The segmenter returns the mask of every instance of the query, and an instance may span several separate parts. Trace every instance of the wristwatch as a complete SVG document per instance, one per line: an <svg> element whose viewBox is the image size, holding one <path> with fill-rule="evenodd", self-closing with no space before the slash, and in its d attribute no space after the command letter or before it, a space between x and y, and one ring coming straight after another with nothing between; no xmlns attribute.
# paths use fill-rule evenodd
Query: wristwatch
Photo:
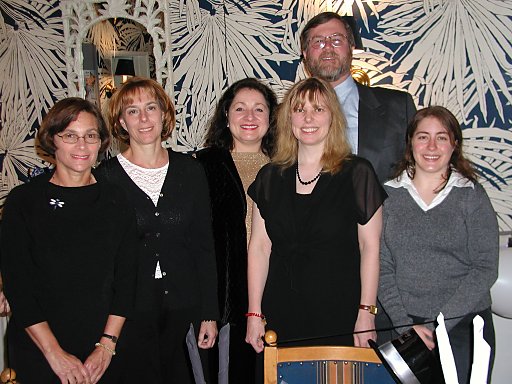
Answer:
<svg viewBox="0 0 512 384"><path fill-rule="evenodd" d="M106 338L111 340L114 344L117 343L118 339L118 337L116 336L111 335L107 334L102 334L102 337Z"/></svg>
<svg viewBox="0 0 512 384"><path fill-rule="evenodd" d="M376 315L378 311L378 308L374 305L366 305L360 304L359 307L359 309L366 310L370 312L371 314Z"/></svg>

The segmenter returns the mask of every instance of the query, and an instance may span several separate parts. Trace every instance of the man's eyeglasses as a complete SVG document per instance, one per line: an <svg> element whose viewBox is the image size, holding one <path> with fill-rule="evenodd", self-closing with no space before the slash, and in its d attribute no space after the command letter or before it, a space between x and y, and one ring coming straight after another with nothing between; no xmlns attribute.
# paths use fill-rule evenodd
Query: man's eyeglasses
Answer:
<svg viewBox="0 0 512 384"><path fill-rule="evenodd" d="M315 36L310 39L309 43L313 48L318 49L323 49L326 45L328 40L333 47L341 47L344 43L348 41L348 37L345 35L336 33L328 36Z"/></svg>
<svg viewBox="0 0 512 384"><path fill-rule="evenodd" d="M94 133L88 133L84 136L80 136L74 133L69 133L57 134L62 140L64 143L73 144L77 143L80 138L83 138L86 143L91 144L95 144L99 142L100 140L100 135L97 133L92 132Z"/></svg>

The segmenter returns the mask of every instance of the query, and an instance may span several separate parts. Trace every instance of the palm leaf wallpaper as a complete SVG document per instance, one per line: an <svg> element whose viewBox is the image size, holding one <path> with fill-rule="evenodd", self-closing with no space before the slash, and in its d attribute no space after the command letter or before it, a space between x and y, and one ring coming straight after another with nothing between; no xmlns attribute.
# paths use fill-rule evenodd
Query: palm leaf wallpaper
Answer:
<svg viewBox="0 0 512 384"><path fill-rule="evenodd" d="M328 10L356 16L366 51L355 56L353 64L367 72L373 85L406 90L412 94L418 107L436 104L446 106L456 115L464 127L465 151L476 166L493 203L502 231L512 231L512 41L512 2L495 0L173 0L168 0L173 62L174 98L178 112L176 130L167 144L180 151L192 151L203 146L207 121L219 97L229 84L241 78L250 76L262 79L281 96L292 83L306 76L300 60L299 33L304 24L317 13ZM60 4L58 0L0 0L0 89L1 95L0 168L1 174L0 207L11 188L26 181L31 169L48 166L48 161L37 152L34 137L43 116L54 102L67 94L63 27ZM110 25L96 26L88 35L96 43L99 53L119 49L148 51L148 42L143 32L131 24L114 28ZM149 0L109 0L110 6L124 7ZM105 39L101 30L108 30L116 37Z"/></svg>

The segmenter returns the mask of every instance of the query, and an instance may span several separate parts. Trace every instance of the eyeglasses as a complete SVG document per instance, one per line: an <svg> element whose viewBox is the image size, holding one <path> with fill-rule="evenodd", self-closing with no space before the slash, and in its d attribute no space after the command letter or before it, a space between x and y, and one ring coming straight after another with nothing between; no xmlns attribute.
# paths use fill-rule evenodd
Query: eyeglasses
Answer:
<svg viewBox="0 0 512 384"><path fill-rule="evenodd" d="M99 142L100 140L100 135L97 133L92 132L94 133L88 133L84 136L80 136L74 133L69 133L57 134L62 140L65 143L69 144L73 144L77 143L80 138L84 139L85 143L91 144L95 144Z"/></svg>
<svg viewBox="0 0 512 384"><path fill-rule="evenodd" d="M323 49L326 45L328 40L333 47L341 47L344 43L348 41L348 36L341 34L337 33L327 36L315 36L310 39L309 43L313 48L318 49Z"/></svg>

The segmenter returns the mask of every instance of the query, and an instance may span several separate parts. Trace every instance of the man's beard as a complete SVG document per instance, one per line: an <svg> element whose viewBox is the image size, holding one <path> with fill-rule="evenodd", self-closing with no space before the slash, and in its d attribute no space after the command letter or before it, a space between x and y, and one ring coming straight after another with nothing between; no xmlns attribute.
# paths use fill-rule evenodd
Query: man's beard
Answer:
<svg viewBox="0 0 512 384"><path fill-rule="evenodd" d="M350 72L352 57L350 56L345 57L345 60L341 60L339 56L333 53L325 54L321 56L314 60L310 60L306 59L305 62L306 69L307 69L311 76L318 77L324 80L329 82L333 82L339 80L343 76ZM327 57L335 57L334 62L330 64L322 61L322 57ZM334 64L340 64L335 66Z"/></svg>

